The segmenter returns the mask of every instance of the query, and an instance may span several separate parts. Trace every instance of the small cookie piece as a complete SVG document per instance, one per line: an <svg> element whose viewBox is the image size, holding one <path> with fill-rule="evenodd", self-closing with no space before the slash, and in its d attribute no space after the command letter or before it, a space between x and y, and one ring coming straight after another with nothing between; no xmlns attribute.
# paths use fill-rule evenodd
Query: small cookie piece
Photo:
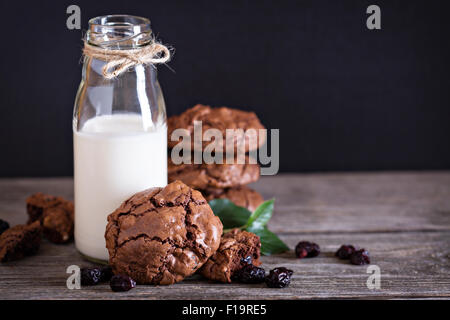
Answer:
<svg viewBox="0 0 450 320"><path fill-rule="evenodd" d="M260 175L260 168L258 164L249 164L249 159L246 155L245 164L239 164L185 164L175 165L169 157L168 164L168 176L169 182L180 180L192 188L204 190L210 188L228 188L251 183L257 181Z"/></svg>
<svg viewBox="0 0 450 320"><path fill-rule="evenodd" d="M200 271L201 274L208 279L226 283L230 283L234 274L248 264L248 258L250 255L253 266L259 266L261 263L259 259L260 257L260 249L261 245L259 237L255 234L237 229L233 229L233 230L223 235L219 248L216 252L203 266Z"/></svg>
<svg viewBox="0 0 450 320"><path fill-rule="evenodd" d="M69 241L73 238L74 226L74 206L72 202L60 197L53 196L41 193L35 193L27 199L27 210L29 217L28 224L38 220L41 222L44 235L48 240L54 243L65 243Z"/></svg>
<svg viewBox="0 0 450 320"><path fill-rule="evenodd" d="M60 197L45 194L38 192L28 197L26 201L27 205L27 212L29 216L28 224L30 223L41 219L45 209L55 207L59 207L63 208L68 212L70 217L73 217L74 207L72 202Z"/></svg>
<svg viewBox="0 0 450 320"><path fill-rule="evenodd" d="M142 284L173 284L191 275L206 262L219 246L223 227L219 218L214 214L201 193L190 188L178 180L162 188L153 188L137 193L123 203L119 208L109 215L105 234L106 246L109 252L109 262L115 274L125 274Z"/></svg>
<svg viewBox="0 0 450 320"><path fill-rule="evenodd" d="M181 142L177 141L172 141L171 136L172 132L177 129L184 129L185 133L191 139L187 139L191 145L191 150L202 151L207 146L211 144L211 141L202 141L202 150L198 150L197 146L194 142L194 121L202 121L202 132L204 133L209 129L215 129L221 132L223 139L219 141L214 141L216 148L223 153L232 150L241 150L241 148L246 152L258 149L265 143L265 135L259 135L259 129L265 129L255 113L225 107L213 108L202 104L198 104L179 115L168 118L168 145L170 149ZM226 130L228 129L235 130L233 135L227 137Z"/></svg>
<svg viewBox="0 0 450 320"><path fill-rule="evenodd" d="M41 229L39 221L33 223L28 225L17 225L7 230L0 235L0 262L4 262L21 259L23 257L35 254L39 250L41 239Z"/></svg>
<svg viewBox="0 0 450 320"><path fill-rule="evenodd" d="M210 201L214 199L228 199L236 205L242 207L246 208L250 211L253 212L264 200L261 194L246 186L240 186L231 188L223 189L211 189L201 190L202 193L207 201Z"/></svg>

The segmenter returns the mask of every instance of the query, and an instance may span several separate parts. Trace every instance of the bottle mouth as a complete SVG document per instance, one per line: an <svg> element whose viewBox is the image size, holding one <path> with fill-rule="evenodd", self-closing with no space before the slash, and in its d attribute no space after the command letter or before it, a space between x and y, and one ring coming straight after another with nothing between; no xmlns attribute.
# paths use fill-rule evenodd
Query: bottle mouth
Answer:
<svg viewBox="0 0 450 320"><path fill-rule="evenodd" d="M143 17L128 15L106 15L93 18L89 20L89 29L86 34L86 40L89 44L102 47L109 49L127 49L140 47L148 44L151 40L151 33L150 20Z"/></svg>

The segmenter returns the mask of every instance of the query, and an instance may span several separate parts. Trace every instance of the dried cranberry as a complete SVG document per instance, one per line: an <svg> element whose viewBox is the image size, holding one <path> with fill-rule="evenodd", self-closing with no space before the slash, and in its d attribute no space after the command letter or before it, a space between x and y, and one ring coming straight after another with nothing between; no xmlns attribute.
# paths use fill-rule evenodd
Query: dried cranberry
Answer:
<svg viewBox="0 0 450 320"><path fill-rule="evenodd" d="M101 273L101 277L100 281L103 282L110 281L113 275L112 268L109 266L105 266L100 269Z"/></svg>
<svg viewBox="0 0 450 320"><path fill-rule="evenodd" d="M246 283L261 283L265 281L265 270L262 268L249 264L248 264L236 272L233 278L239 282Z"/></svg>
<svg viewBox="0 0 450 320"><path fill-rule="evenodd" d="M136 286L136 282L128 276L126 275L122 275L118 274L120 275L115 275L111 278L110 282L110 286L113 291L117 292L121 292L128 291L135 287Z"/></svg>
<svg viewBox="0 0 450 320"><path fill-rule="evenodd" d="M94 285L98 284L101 280L102 271L98 268L82 268L81 271L81 284L84 285Z"/></svg>
<svg viewBox="0 0 450 320"><path fill-rule="evenodd" d="M370 259L369 252L363 248L352 253L350 257L350 262L355 265L359 265L370 264Z"/></svg>
<svg viewBox="0 0 450 320"><path fill-rule="evenodd" d="M311 242L306 241L302 241L297 244L295 250L297 258L307 258L314 257L318 256L320 252L320 248L318 244Z"/></svg>
<svg viewBox="0 0 450 320"><path fill-rule="evenodd" d="M246 265L251 265L252 263L252 256L250 255L246 257L241 259L241 263L245 265L248 264Z"/></svg>
<svg viewBox="0 0 450 320"><path fill-rule="evenodd" d="M342 245L336 252L335 254L338 258L343 259L349 259L352 253L356 251L355 247L352 245Z"/></svg>
<svg viewBox="0 0 450 320"><path fill-rule="evenodd" d="M279 267L270 271L269 275L266 277L265 281L267 286L273 288L282 288L287 286L290 284L291 278L293 271L288 269L284 267Z"/></svg>
<svg viewBox="0 0 450 320"><path fill-rule="evenodd" d="M10 228L10 227L9 223L1 219L0 220L0 235L5 231Z"/></svg>

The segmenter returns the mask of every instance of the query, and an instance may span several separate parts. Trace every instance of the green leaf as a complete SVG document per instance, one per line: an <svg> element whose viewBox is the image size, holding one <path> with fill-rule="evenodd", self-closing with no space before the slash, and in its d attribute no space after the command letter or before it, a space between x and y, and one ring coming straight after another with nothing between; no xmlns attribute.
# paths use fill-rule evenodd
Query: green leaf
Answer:
<svg viewBox="0 0 450 320"><path fill-rule="evenodd" d="M260 237L261 245L261 253L264 255L268 255L280 253L289 250L288 246L282 241L278 237L265 226L270 219L272 215L274 204L274 200L270 200L266 201L255 210L253 214L245 208L237 206L228 199L215 199L208 202L215 215L219 217L222 222L224 229L239 228L245 227L246 230L254 233Z"/></svg>
<svg viewBox="0 0 450 320"><path fill-rule="evenodd" d="M219 217L222 222L224 229L235 228L244 226L248 220L252 213L248 209L241 207L237 206L228 199L215 199L208 202L215 215Z"/></svg>
<svg viewBox="0 0 450 320"><path fill-rule="evenodd" d="M259 205L250 217L245 225L249 228L258 229L262 229L267 223L270 219L271 219L274 206L274 199L270 200L268 200Z"/></svg>
<svg viewBox="0 0 450 320"><path fill-rule="evenodd" d="M267 229L267 227L257 229L251 228L247 228L246 230L254 233L260 237L261 245L261 254L266 255L281 253L289 250L289 248L283 241L279 239L277 235Z"/></svg>

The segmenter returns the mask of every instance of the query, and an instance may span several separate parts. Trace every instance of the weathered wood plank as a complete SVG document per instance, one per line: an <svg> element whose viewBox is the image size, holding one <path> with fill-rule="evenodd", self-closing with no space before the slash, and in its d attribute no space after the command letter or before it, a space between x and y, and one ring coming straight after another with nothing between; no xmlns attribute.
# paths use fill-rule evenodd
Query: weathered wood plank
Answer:
<svg viewBox="0 0 450 320"><path fill-rule="evenodd" d="M0 218L8 221L12 225L25 223L27 221L26 206L26 198L33 193L40 192L62 196L70 200L73 200L73 178L52 178L34 179L22 178L20 179L0 179Z"/></svg>
<svg viewBox="0 0 450 320"><path fill-rule="evenodd" d="M299 240L306 239L320 243L323 252L318 258L297 260L292 251L277 256L263 257L263 265L267 270L277 266L285 266L294 270L294 276L290 287L282 289L270 289L264 285L224 284L210 283L198 276L191 277L180 283L170 286L140 286L127 293L112 293L107 285L83 288L79 290L70 290L65 287L66 275L65 271L68 266L73 264L83 266L88 265L78 254L73 245L56 245L45 242L39 255L19 261L0 265L0 299L28 298L39 299L114 299L123 298L146 299L268 299L351 298L450 297L450 232L411 232L407 233L363 234L355 233L299 236L290 234L281 236L292 249ZM354 266L333 256L338 246L345 242L357 244L365 247L371 252L372 262L381 268L381 290L369 290L366 286L367 277L366 266Z"/></svg>
<svg viewBox="0 0 450 320"><path fill-rule="evenodd" d="M263 177L251 186L261 192L266 199L272 198L276 199L274 216L269 225L274 232L308 233L319 232L386 232L432 230L450 230L450 172L433 172L429 173L388 173L328 174L283 174L271 177ZM25 199L29 194L39 191L60 195L69 198L73 198L73 182L71 178L53 178L51 179L0 179L0 216L14 224L26 222Z"/></svg>
<svg viewBox="0 0 450 320"><path fill-rule="evenodd" d="M423 298L431 297L450 298L450 172L427 172L423 173L383 173L281 175L273 177L263 177L252 186L267 198L276 197L276 210L269 227L293 248L299 240L317 241L324 252L317 259L295 260L292 251L282 255L262 258L266 269L282 265L292 268L296 272L291 287L282 290L268 289L264 285L216 284L208 283L197 275L171 287L140 286L128 293L118 294L112 293L106 285L76 290L65 289L66 267L73 264L86 265L74 248L73 244L58 246L45 241L38 255L19 261L0 265L0 299L21 298L47 299L52 298L106 299L113 298L163 299L205 299L214 298L241 299L346 298ZM29 194L39 191L63 196L69 199L73 198L73 182L71 178L54 178L50 179L0 179L0 217L14 224L26 222L25 199ZM381 290L370 291L365 285L368 275L365 267L352 266L333 257L333 253L341 243L352 243L366 247L372 254L372 262L380 266L382 274Z"/></svg>
<svg viewBox="0 0 450 320"><path fill-rule="evenodd" d="M342 174L280 175L272 177L264 177L253 186L261 192L266 199L275 197L275 214L269 225L274 232L383 232L406 231L435 230L450 230L450 172L431 172L427 173L364 173Z"/></svg>

